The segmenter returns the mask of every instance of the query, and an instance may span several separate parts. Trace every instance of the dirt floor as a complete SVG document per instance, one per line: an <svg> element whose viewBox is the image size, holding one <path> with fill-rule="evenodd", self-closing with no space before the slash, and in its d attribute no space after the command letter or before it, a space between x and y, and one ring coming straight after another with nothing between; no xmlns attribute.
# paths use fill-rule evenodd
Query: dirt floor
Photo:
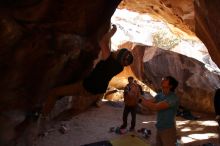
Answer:
<svg viewBox="0 0 220 146"><path fill-rule="evenodd" d="M102 103L100 107L93 107L89 109L89 110L74 117L68 121L62 121L51 123L46 133L42 136L38 138L36 146L78 146L86 144L100 141L105 140L111 140L117 138L121 136L113 132L109 132L110 127L116 126L120 126L122 122L123 102L111 102L107 101ZM200 117L198 120L186 120L181 117L177 117L177 126L179 135L182 141L182 146L201 146L205 143L209 142L215 144L215 146L220 146L218 139L217 128L217 124L214 120L214 115L207 115L195 113L193 114ZM155 114L147 115L138 114L137 117L136 131L141 128L146 128L151 130L152 134L147 139L142 137L145 141L149 142L152 146L155 145L155 126L154 128L155 120ZM130 115L128 120L130 121Z"/></svg>

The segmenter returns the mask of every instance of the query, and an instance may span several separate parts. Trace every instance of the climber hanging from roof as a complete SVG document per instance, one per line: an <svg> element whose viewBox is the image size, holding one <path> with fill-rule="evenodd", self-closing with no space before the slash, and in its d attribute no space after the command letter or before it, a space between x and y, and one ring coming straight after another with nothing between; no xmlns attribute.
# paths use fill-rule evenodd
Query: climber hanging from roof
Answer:
<svg viewBox="0 0 220 146"><path fill-rule="evenodd" d="M116 25L112 25L112 27L103 37L99 42L99 46L101 47L101 60L97 63L95 67L85 79L79 83L77 82L72 84L66 85L52 89L49 93L42 111L42 115L44 116L48 116L48 115L51 111L56 103L57 97L64 96L77 96L76 100L72 100L72 108L70 109L73 113L71 114L77 114L73 112L75 111L80 111L84 110L83 107L87 107L93 103L89 103L92 102L99 100L103 95L105 93L108 86L109 82L112 78L113 77L122 71L124 67L130 65L133 61L133 56L131 52L127 49L126 48L118 49L117 51L111 52L110 43L111 38L115 33L117 29Z"/></svg>

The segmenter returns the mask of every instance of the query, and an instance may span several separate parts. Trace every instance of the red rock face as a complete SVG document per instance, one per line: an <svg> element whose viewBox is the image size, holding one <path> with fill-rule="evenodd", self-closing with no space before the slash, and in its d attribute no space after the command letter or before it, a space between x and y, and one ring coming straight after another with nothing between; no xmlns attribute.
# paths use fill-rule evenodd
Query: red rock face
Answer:
<svg viewBox="0 0 220 146"><path fill-rule="evenodd" d="M21 1L3 0L0 5L0 28L1 32L0 37L0 87L1 91L0 106L0 122L4 128L0 128L0 134L1 144L6 145L15 137L19 130L15 130L16 125L21 129L25 129L24 125L28 125L29 120L24 120L28 114L44 103L48 90L54 87L74 82L83 78L92 68L93 62L96 58L99 52L98 40L108 29L110 25L110 18L121 0L109 1L97 0L93 1L87 0L80 1L72 0L73 1L65 0L61 1L57 0L25 0ZM7 111L11 111L21 117L18 121L15 120L16 116L12 116ZM11 131L8 136L7 131Z"/></svg>
<svg viewBox="0 0 220 146"><path fill-rule="evenodd" d="M127 9L135 12L142 13L146 13L153 16L156 19L166 21L176 27L184 31L188 34L190 35L194 35L193 31L195 26L194 19L194 12L193 1L191 0L182 0L181 2L173 0L162 0L158 1L152 0L136 0L135 2L131 0L125 0L120 3L120 4L118 8L123 9Z"/></svg>
<svg viewBox="0 0 220 146"><path fill-rule="evenodd" d="M46 93L50 88L78 80L80 79L91 69L93 60L96 58L100 48L97 44L97 42L100 37L109 27L110 18L120 1L108 2L104 2L100 0L92 1L80 1L82 2L64 0L64 1L38 0L27 0L18 2L10 1L3 1L0 5L1 10L0 15L0 28L1 32L0 37L0 67L1 71L0 75L1 81L0 85L1 87L1 111L10 108L31 108L35 103L40 102L44 99ZM19 100L24 99L24 101Z"/></svg>
<svg viewBox="0 0 220 146"><path fill-rule="evenodd" d="M161 0L161 2L163 2L167 7L171 9L174 14L180 18L183 22L183 23L187 24L192 31L196 30L195 29L194 11L194 9L193 0L184 0L180 1L170 0Z"/></svg>
<svg viewBox="0 0 220 146"><path fill-rule="evenodd" d="M205 44L209 51L209 53L215 63L220 67L220 47L219 49L220 43L219 29L220 23L220 16L218 11L220 2L217 0L210 1L206 0L196 0L194 4L195 6L195 22L196 20L195 31L196 33L199 37Z"/></svg>

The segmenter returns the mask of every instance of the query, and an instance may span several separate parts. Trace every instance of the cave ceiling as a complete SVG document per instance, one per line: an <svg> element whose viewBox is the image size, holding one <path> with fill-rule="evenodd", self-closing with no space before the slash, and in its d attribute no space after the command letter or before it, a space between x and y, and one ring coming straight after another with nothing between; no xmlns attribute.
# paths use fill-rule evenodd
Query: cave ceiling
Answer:
<svg viewBox="0 0 220 146"><path fill-rule="evenodd" d="M157 19L165 21L169 23L172 30L173 29L177 28L187 33L188 36L197 36L206 46L213 61L220 67L219 45L219 34L217 29L220 24L219 14L217 10L219 9L219 1L215 0L214 1L202 0L183 0L179 1L171 0L135 0L137 1L129 0L125 0L120 3L118 8L122 9L126 9L137 12L142 13L147 13L151 15Z"/></svg>

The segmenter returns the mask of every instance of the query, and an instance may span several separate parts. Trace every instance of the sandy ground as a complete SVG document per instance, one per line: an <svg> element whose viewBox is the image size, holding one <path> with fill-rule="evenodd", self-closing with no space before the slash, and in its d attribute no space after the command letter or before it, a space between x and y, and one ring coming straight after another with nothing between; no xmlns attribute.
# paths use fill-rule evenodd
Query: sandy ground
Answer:
<svg viewBox="0 0 220 146"><path fill-rule="evenodd" d="M103 102L100 107L93 107L89 109L89 110L74 117L68 121L61 121L51 124L49 129L45 136L39 137L37 141L37 146L79 146L81 145L104 140L109 140L121 137L121 135L109 132L110 127L115 126L120 126L122 122L123 103L117 102ZM178 132L181 138L184 142L183 146L202 146L202 144L210 142L216 146L220 146L218 143L217 124L214 120L214 115L208 115L196 114L201 117L195 121L186 120L180 117L177 117L177 122ZM138 114L137 119L136 130L144 127L152 131L152 135L146 140L153 146L155 143L155 126L154 128L155 120L155 114L148 115L144 115ZM66 132L62 133L59 130L64 124L67 128ZM130 115L128 120L130 124Z"/></svg>

